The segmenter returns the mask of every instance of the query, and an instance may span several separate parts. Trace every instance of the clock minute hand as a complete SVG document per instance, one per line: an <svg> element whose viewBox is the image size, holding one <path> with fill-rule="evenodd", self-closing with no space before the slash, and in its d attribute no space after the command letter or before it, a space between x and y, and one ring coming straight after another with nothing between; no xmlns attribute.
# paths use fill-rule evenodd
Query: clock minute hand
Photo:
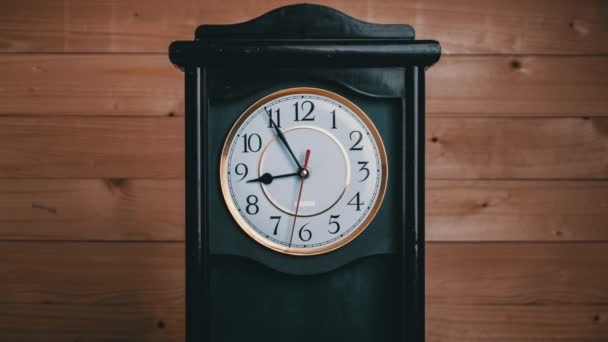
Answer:
<svg viewBox="0 0 608 342"><path fill-rule="evenodd" d="M274 128L277 134L277 135L287 149L293 159L298 167L298 171L304 169L296 157L288 142L283 133L274 122L272 118L271 112L264 108L264 109L268 115L271 124Z"/></svg>
<svg viewBox="0 0 608 342"><path fill-rule="evenodd" d="M258 182L268 185L271 184L274 179L283 178L293 176L298 176L301 174L297 172L295 173L283 174L274 176L269 173L265 173L261 176L259 178L248 180L247 183Z"/></svg>

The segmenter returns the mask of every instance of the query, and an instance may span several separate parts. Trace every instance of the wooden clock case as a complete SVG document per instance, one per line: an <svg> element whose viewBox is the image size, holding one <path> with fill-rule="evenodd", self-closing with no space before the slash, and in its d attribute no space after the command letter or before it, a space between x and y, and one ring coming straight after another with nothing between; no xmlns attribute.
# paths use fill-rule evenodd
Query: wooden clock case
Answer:
<svg viewBox="0 0 608 342"><path fill-rule="evenodd" d="M171 44L169 51L171 61L185 72L186 220L186 341L351 341L424 341L424 110L425 70L440 59L440 47L437 42L414 40L414 30L408 25L390 25L366 23L329 8L315 5L294 5L277 9L248 22L231 25L204 25L196 29L195 41L179 41ZM246 235L230 215L223 200L219 178L219 163L222 146L229 130L240 114L255 101L273 92L292 87L312 87L325 89L346 97L366 112L382 136L388 159L388 185L383 203L374 220L362 234L346 246L326 254L302 257L286 255L265 248Z"/></svg>

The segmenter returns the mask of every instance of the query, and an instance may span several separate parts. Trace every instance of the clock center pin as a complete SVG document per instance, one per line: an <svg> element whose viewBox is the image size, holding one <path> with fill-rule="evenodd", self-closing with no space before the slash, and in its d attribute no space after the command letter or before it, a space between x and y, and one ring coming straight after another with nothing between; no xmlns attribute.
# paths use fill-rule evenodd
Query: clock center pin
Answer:
<svg viewBox="0 0 608 342"><path fill-rule="evenodd" d="M305 178L305 179L309 177L310 175L310 169L308 168L304 168L302 169L301 169L299 173L300 175L300 177Z"/></svg>

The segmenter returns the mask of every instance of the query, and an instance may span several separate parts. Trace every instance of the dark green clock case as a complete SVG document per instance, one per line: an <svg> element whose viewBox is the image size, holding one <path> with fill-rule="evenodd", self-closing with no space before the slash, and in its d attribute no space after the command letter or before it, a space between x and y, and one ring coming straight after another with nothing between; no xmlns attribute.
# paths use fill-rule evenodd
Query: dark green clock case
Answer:
<svg viewBox="0 0 608 342"><path fill-rule="evenodd" d="M407 25L382 25L362 22L329 8L315 5L295 5L277 9L251 21L233 25L204 25L197 28L195 41L175 42L170 46L170 60L185 71L186 189L186 327L187 341L231 342L242 341L424 341L424 71L439 59L440 47L436 41L415 41L413 29ZM223 199L219 178L219 167L221 150L229 130L242 112L258 99L273 92L292 87L312 87L325 89L346 97L366 112L380 133L387 152L388 164L388 186L383 203L375 218L364 232L349 244L335 251L323 255L301 257L286 255L267 249L246 235L231 216Z"/></svg>

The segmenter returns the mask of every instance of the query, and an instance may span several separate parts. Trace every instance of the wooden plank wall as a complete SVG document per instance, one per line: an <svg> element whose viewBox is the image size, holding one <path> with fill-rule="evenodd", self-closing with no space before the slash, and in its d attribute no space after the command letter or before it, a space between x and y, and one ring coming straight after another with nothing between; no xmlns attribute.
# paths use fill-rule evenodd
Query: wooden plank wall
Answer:
<svg viewBox="0 0 608 342"><path fill-rule="evenodd" d="M213 0L96 0L84 1L10 0L0 2L0 341L183 341L184 331L183 75L171 66L165 53L171 40L190 39L199 23L231 23L246 20L293 1ZM427 211L427 341L606 341L608 337L608 2L600 0L409 0L331 1L321 2L367 21L414 24L419 37L440 40L445 56L428 72Z"/></svg>

